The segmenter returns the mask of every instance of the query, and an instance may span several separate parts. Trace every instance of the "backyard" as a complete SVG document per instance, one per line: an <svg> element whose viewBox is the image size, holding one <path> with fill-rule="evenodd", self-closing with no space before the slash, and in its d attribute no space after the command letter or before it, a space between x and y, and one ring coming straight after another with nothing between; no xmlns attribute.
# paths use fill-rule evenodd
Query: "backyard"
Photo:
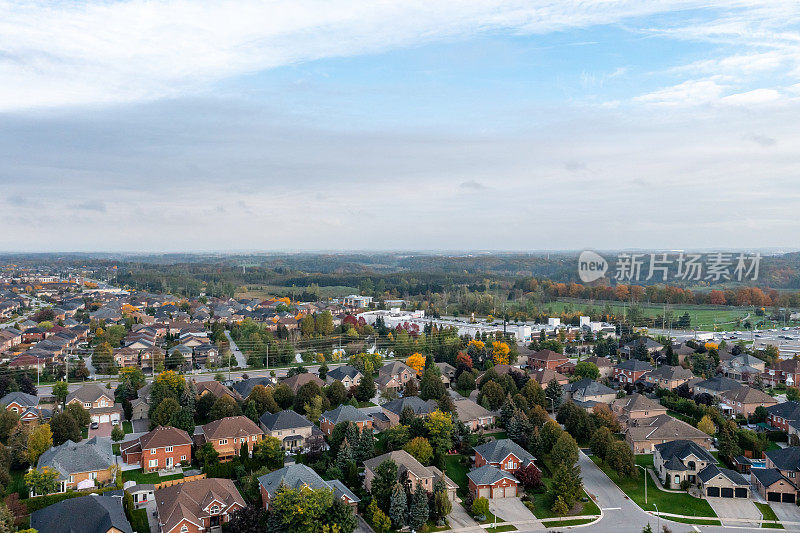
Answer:
<svg viewBox="0 0 800 533"><path fill-rule="evenodd" d="M123 471L122 476L124 481L133 481L138 484L155 484L166 481L183 478L184 477L182 473L165 476L159 476L158 472L145 473L140 469L129 470Z"/></svg>

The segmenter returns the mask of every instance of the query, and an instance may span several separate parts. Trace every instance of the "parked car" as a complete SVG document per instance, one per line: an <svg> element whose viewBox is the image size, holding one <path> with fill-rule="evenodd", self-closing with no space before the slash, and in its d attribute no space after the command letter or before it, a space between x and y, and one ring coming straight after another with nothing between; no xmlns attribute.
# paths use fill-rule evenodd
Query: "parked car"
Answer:
<svg viewBox="0 0 800 533"><path fill-rule="evenodd" d="M91 429L95 430L99 428L99 423L95 421L96 422L91 422L90 427Z"/></svg>

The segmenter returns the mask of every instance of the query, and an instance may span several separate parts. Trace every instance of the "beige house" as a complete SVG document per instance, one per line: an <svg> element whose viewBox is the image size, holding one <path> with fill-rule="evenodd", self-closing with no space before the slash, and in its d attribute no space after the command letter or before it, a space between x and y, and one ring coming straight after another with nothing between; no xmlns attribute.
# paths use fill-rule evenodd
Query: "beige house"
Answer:
<svg viewBox="0 0 800 533"><path fill-rule="evenodd" d="M227 460L240 453L242 445L246 444L249 452L252 453L254 445L263 439L264 433L262 429L245 416L233 416L214 421L200 427L199 434L196 427L194 438L196 446L200 446L209 441L218 453L221 461Z"/></svg>
<svg viewBox="0 0 800 533"><path fill-rule="evenodd" d="M384 454L364 462L365 472L364 484L366 489L371 491L371 486L378 466L386 460L393 460L398 465L398 480L402 482L409 481L411 490L415 490L419 484L429 493L433 491L433 485L438 480L442 478L447 488L448 494L451 500L455 500L458 485L435 467L425 467L406 451L400 450Z"/></svg>
<svg viewBox="0 0 800 533"><path fill-rule="evenodd" d="M621 424L628 425L630 420L644 418L649 418L661 415L666 415L667 409L656 401L648 398L638 393L632 395L617 399L611 404L612 411L617 417Z"/></svg>
<svg viewBox="0 0 800 533"><path fill-rule="evenodd" d="M625 431L625 438L626 442L635 454L643 454L652 453L656 445L675 440L688 440L707 450L711 448L712 442L712 437L691 425L668 415L664 414L649 418L632 419L629 426Z"/></svg>
<svg viewBox="0 0 800 533"><path fill-rule="evenodd" d="M290 451L305 449L321 449L324 445L324 435L320 429L304 417L292 410L285 410L274 414L267 412L262 415L259 420L259 425L266 435L277 438L281 441L282 449Z"/></svg>
<svg viewBox="0 0 800 533"><path fill-rule="evenodd" d="M494 425L496 419L496 415L468 398L459 399L454 402L458 419L471 431L476 431L481 428L486 429Z"/></svg>
<svg viewBox="0 0 800 533"><path fill-rule="evenodd" d="M678 366L670 366L664 365L644 375L643 380L645 382L661 388L672 390L691 380L694 376L691 370Z"/></svg>

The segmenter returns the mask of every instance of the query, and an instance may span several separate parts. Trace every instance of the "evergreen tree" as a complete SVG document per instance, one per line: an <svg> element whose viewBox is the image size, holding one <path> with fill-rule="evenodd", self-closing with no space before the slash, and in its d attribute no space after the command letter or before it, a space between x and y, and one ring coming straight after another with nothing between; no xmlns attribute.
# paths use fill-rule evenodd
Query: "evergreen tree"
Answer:
<svg viewBox="0 0 800 533"><path fill-rule="evenodd" d="M679 361L678 355L673 349L671 341L668 341L665 350L665 354L668 365L673 366L679 366Z"/></svg>
<svg viewBox="0 0 800 533"><path fill-rule="evenodd" d="M352 450L348 441L346 439L340 447L337 455L336 462L336 466L344 473L348 464L354 460Z"/></svg>
<svg viewBox="0 0 800 533"><path fill-rule="evenodd" d="M255 402L248 402L244 415L257 424L259 423L259 416L256 404Z"/></svg>
<svg viewBox="0 0 800 533"><path fill-rule="evenodd" d="M452 510L452 503L449 497L446 486L442 478L439 478L434 484L433 491L432 518L437 521L446 517Z"/></svg>
<svg viewBox="0 0 800 533"><path fill-rule="evenodd" d="M362 462L371 458L374 456L374 441L373 430L370 428L365 428L361 433L361 435L357 442L355 453L355 458L357 462Z"/></svg>
<svg viewBox="0 0 800 533"><path fill-rule="evenodd" d="M562 400L563 388L554 377L548 384L545 390L545 397L547 398L545 408L550 407L555 411L560 407Z"/></svg>
<svg viewBox="0 0 800 533"><path fill-rule="evenodd" d="M427 522L429 514L429 508L427 491L423 487L421 483L418 483L416 489L413 494L411 499L411 503L409 507L409 516L408 525L414 530L420 530Z"/></svg>
<svg viewBox="0 0 800 533"><path fill-rule="evenodd" d="M392 522L394 529L402 529L406 524L406 519L408 507L406 493L401 484L396 482L392 490L390 504L389 516Z"/></svg>
<svg viewBox="0 0 800 533"><path fill-rule="evenodd" d="M380 464L377 468L371 486L371 490L373 497L377 502L378 507L388 513L393 488L397 480L398 472L398 466L393 460L387 459Z"/></svg>
<svg viewBox="0 0 800 533"><path fill-rule="evenodd" d="M189 380L187 385L182 396L181 402L182 406L190 412L194 416L196 410L196 406L197 390L194 380Z"/></svg>
<svg viewBox="0 0 800 533"><path fill-rule="evenodd" d="M509 423L514 413L514 406L511 401L506 401L501 409L500 416L500 422L501 426L507 429Z"/></svg>

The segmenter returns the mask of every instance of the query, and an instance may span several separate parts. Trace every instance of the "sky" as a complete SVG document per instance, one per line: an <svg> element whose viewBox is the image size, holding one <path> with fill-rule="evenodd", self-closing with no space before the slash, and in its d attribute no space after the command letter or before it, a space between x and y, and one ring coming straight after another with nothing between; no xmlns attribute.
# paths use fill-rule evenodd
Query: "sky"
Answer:
<svg viewBox="0 0 800 533"><path fill-rule="evenodd" d="M795 1L575 0L236 1L174 0L84 1L0 0L0 251L20 251L477 250L668 248L798 248L800 189L800 3Z"/></svg>

